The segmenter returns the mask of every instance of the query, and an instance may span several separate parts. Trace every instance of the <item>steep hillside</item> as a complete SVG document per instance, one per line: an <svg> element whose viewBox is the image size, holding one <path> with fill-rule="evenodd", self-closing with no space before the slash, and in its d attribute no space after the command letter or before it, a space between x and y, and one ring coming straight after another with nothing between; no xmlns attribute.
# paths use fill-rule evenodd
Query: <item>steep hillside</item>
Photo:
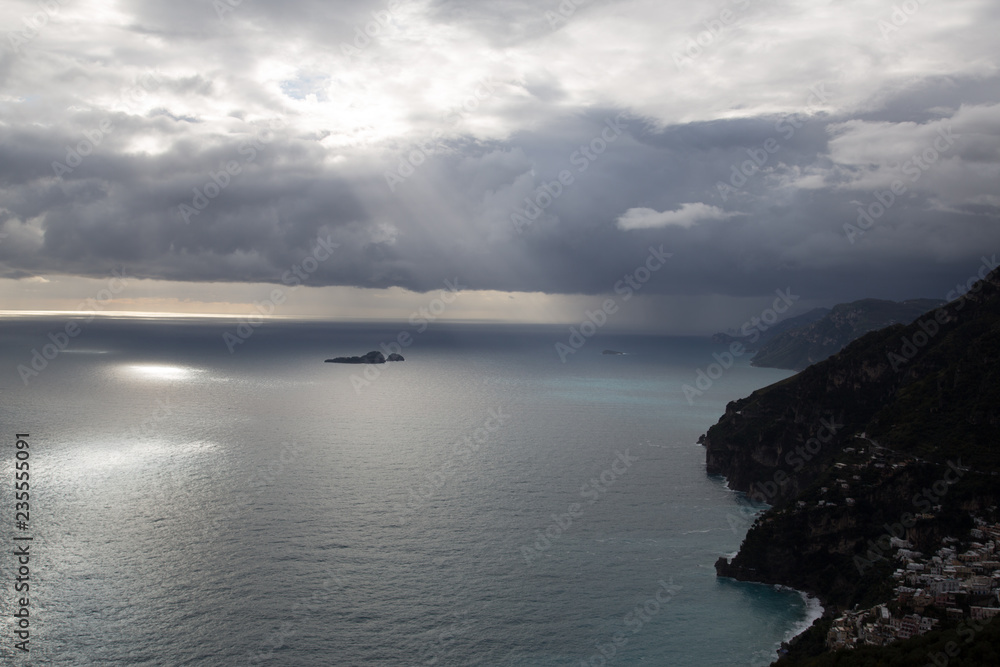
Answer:
<svg viewBox="0 0 1000 667"><path fill-rule="evenodd" d="M870 333L848 345L842 352L783 381L757 391L749 397L730 403L720 421L708 431L703 441L707 449L707 472L727 476L732 488L747 491L752 482L796 466L796 449L811 439L827 435L833 422L837 431L797 474L784 495L801 488L847 436L864 432L886 446L940 462L947 457L962 456L965 462L1000 467L1000 449L995 442L1000 416L1000 269L959 299L926 314L907 326L896 325Z"/></svg>
<svg viewBox="0 0 1000 667"><path fill-rule="evenodd" d="M943 305L942 301L923 299L896 302L873 299L867 299L845 304L839 304L822 317L812 322L789 328L774 335L760 346L751 363L756 366L800 370L830 357L864 334L896 324L909 324L930 309Z"/></svg>
<svg viewBox="0 0 1000 667"><path fill-rule="evenodd" d="M887 600L893 590L887 576L896 566L871 549L888 532L903 534L919 548L930 548L954 530L969 530L970 512L985 516L1000 503L1000 325L1000 270L996 270L961 298L922 315L909 325L896 325L864 335L836 355L793 376L728 405L724 416L703 436L708 473L727 476L730 486L771 507L752 525L736 558L717 562L718 574L744 580L788 585L817 594L832 608L872 605ZM918 517L900 529L901 516Z"/></svg>
<svg viewBox="0 0 1000 667"><path fill-rule="evenodd" d="M720 343L729 344L733 342L740 342L746 350L758 350L768 342L786 332L807 326L819 320L831 312L829 308L814 308L800 315L781 320L769 326L759 321L745 324L742 331L733 330L735 333L718 333L713 336L713 340Z"/></svg>

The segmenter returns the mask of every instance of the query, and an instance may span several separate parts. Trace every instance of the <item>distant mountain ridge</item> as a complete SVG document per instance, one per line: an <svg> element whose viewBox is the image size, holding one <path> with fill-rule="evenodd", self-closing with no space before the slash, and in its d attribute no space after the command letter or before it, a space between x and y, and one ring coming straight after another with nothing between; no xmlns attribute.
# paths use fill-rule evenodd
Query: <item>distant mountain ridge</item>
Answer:
<svg viewBox="0 0 1000 667"><path fill-rule="evenodd" d="M874 299L865 299L835 306L825 316L811 323L784 331L773 337L762 346L750 362L755 366L787 369L799 371L837 353L853 341L870 332L896 324L909 324L930 309L943 305L944 301L931 299L916 299L897 302Z"/></svg>
<svg viewBox="0 0 1000 667"><path fill-rule="evenodd" d="M975 285L977 289L905 326L898 324L863 335L836 355L728 405L724 416L706 434L708 472L726 475L734 489L747 490L750 482L772 472L785 452L815 436L823 418L835 420L853 433L865 432L889 447L929 456L932 449L944 456L962 456L1000 471L1000 410L1000 268ZM928 443L941 438L954 446L945 449Z"/></svg>
<svg viewBox="0 0 1000 667"><path fill-rule="evenodd" d="M915 299L898 302L875 299L864 299L848 303L838 304L831 309L817 308L799 316L780 321L759 334L759 340L748 348L758 350L750 364L754 366L800 371L837 353L853 341L870 332L896 324L908 324L931 309L943 305L945 301L932 299ZM733 341L748 342L745 336L734 336L727 334L715 334L714 341L727 343Z"/></svg>
<svg viewBox="0 0 1000 667"><path fill-rule="evenodd" d="M908 325L897 324L862 335L838 353L789 378L729 404L723 417L704 435L707 473L725 475L730 487L772 507L753 523L734 559L720 559L716 566L719 576L790 586L817 594L828 604L843 609L880 603L894 595L888 577L896 565L873 553L872 548L892 526L923 551L967 526L971 512L988 512L1000 504L1000 441L1000 272L998 268L958 299L919 316ZM871 307L846 304L831 311L830 324L857 330L874 324ZM928 302L923 299L893 310L876 303L875 313L906 313L905 307ZM823 628L819 622L805 643L822 646ZM898 528L902 516L917 515L913 527ZM807 664L808 658L800 651L797 659L781 663ZM948 469L958 474L959 483L943 476ZM863 664L847 659L836 664Z"/></svg>
<svg viewBox="0 0 1000 667"><path fill-rule="evenodd" d="M734 342L740 342L746 350L758 350L765 344L777 336L794 329L806 326L820 319L831 311L826 308L815 308L800 315L787 318L769 326L758 323L756 327L745 325L743 330L735 334L725 333L717 333L712 337L714 341L727 344Z"/></svg>

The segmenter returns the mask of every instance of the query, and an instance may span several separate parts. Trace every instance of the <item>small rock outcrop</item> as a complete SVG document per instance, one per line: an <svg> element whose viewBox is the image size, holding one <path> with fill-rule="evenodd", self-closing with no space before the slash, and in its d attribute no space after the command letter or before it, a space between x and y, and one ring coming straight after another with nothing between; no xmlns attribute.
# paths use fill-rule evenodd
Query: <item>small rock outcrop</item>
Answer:
<svg viewBox="0 0 1000 667"><path fill-rule="evenodd" d="M387 361L392 362L400 361L404 361L404 357L398 353L392 353L388 356Z"/></svg>
<svg viewBox="0 0 1000 667"><path fill-rule="evenodd" d="M384 355L379 351L372 351L362 356L340 357L325 360L325 363L362 364L381 364L386 362Z"/></svg>

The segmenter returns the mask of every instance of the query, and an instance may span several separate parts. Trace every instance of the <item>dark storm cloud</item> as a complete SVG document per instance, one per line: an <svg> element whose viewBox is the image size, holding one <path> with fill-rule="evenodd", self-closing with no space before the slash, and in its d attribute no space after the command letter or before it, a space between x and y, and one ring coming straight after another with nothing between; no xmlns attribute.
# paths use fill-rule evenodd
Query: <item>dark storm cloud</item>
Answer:
<svg viewBox="0 0 1000 667"><path fill-rule="evenodd" d="M47 60L3 60L19 80L2 104L9 120L0 126L0 223L8 237L0 246L2 276L66 273L97 277L123 264L136 277L199 282L275 282L323 240L340 246L310 277L310 284L433 290L455 276L468 288L576 294L606 293L659 246L674 256L645 288L650 294L756 296L789 286L813 299L937 296L942 286L969 275L982 255L1000 251L1000 201L990 179L1000 164L1000 76L981 52L978 71L907 73L885 89L857 94L848 80L829 84L834 103L811 99L809 91L830 72L805 71L793 85L777 77L773 90L794 87L799 104L778 103L761 87L727 88L706 82L734 74L726 55L739 44L736 32L680 74L704 81L703 87L676 88L692 107L669 110L673 70L656 82L624 70L600 74L617 63L577 50L578 62L556 63L549 52L536 57L534 68L509 65L457 83L464 62L538 40L536 34L552 28L543 8L525 3L436 3L428 16L411 3L282 3L244 2L219 16L212 3L124 2L121 32L138 34L139 43L123 38L101 54L83 49L72 68L47 70ZM953 125L960 139L923 170L861 236L844 230L893 182L907 159L932 148L939 124ZM626 37L602 31L605 4L597 3L564 23L555 39L572 41L592 33L630 48ZM411 59L441 67L416 80L397 73ZM601 75L609 92L600 102L590 99L585 77ZM646 229L625 229L617 222L628 213L653 220ZM135 90L142 72L153 72L154 82L134 101L121 91ZM114 59L134 54L130 73L114 71ZM46 74L34 99L28 75ZM632 19L646 24L655 6L646 5ZM997 17L977 14L988 32ZM682 45L689 34L671 35L671 44ZM699 219L670 212L705 211ZM345 57L343 43L358 49Z"/></svg>

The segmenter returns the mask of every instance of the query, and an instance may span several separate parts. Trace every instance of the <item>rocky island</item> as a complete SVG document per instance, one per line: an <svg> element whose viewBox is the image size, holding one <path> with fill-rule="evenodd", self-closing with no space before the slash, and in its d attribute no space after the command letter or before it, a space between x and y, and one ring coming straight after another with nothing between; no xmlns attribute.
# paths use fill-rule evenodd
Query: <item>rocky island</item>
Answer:
<svg viewBox="0 0 1000 667"><path fill-rule="evenodd" d="M790 586L819 597L827 614L785 648L778 665L1000 664L1000 623L986 625L1000 611L1000 348L1000 268L957 299L923 314L907 325L897 324L863 335L836 354L786 379L729 404L720 420L703 436L708 474L726 476L730 488L746 493L746 512L730 520L731 525L749 529L736 557L716 562L717 575L741 580Z"/></svg>
<svg viewBox="0 0 1000 667"><path fill-rule="evenodd" d="M331 359L326 359L324 363L359 364L382 364L388 361L393 362L404 361L403 356L397 353L391 353L387 359L381 351L372 351L362 356L342 357L338 357Z"/></svg>
<svg viewBox="0 0 1000 667"><path fill-rule="evenodd" d="M381 364L386 362L384 355L378 351L372 351L362 356L340 357L325 360L325 363L360 364Z"/></svg>

